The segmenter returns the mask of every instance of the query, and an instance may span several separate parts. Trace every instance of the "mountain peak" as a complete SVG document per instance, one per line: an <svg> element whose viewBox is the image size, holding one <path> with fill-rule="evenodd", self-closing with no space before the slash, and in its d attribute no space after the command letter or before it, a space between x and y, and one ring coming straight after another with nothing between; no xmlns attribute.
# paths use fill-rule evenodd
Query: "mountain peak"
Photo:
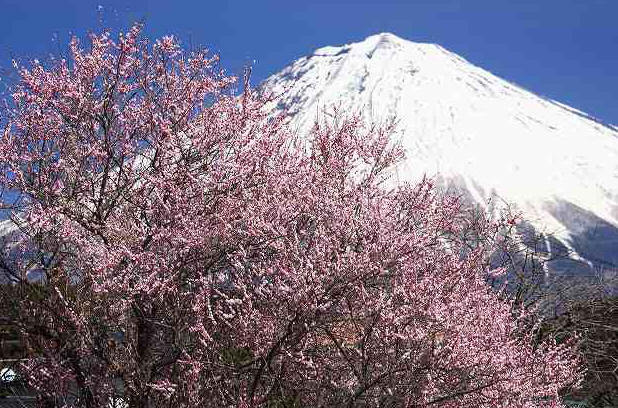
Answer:
<svg viewBox="0 0 618 408"><path fill-rule="evenodd" d="M328 46L320 48L314 51L313 56L332 56L344 54L352 52L354 54L373 54L376 50L381 48L390 49L400 47L420 44L409 41L388 32L383 32L368 36L364 40L339 46Z"/></svg>
<svg viewBox="0 0 618 408"><path fill-rule="evenodd" d="M390 33L377 33L358 42L340 46L319 48L310 56L301 58L265 81L261 88L280 96L277 107L290 114L292 126L302 133L311 128L317 114L334 104L346 112L359 114L369 122L397 118L399 139L407 152L407 160L397 171L398 180L413 181L425 174L436 176L463 189L464 193L483 206L490 200L512 204L539 230L556 234L562 244L581 254L586 259L597 258L618 266L618 252L614 249L618 240L618 130L596 123L582 112L539 96L502 79L435 44L408 41ZM586 246L594 228L606 234L607 243ZM609 249L597 254L604 245Z"/></svg>
<svg viewBox="0 0 618 408"><path fill-rule="evenodd" d="M386 43L390 43L395 44L404 42L411 43L411 41L406 40L392 33L388 32L383 32L381 33L374 34L365 38L364 42L373 42L385 44Z"/></svg>

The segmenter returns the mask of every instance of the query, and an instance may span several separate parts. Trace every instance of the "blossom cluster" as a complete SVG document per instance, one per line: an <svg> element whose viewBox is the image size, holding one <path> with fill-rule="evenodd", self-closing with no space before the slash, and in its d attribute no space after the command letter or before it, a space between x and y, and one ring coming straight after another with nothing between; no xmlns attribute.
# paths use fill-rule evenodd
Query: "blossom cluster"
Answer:
<svg viewBox="0 0 618 408"><path fill-rule="evenodd" d="M530 316L518 314L486 284L491 237L500 227L489 219L474 225L475 241L468 240L470 225L459 199L439 194L428 179L413 185L395 185L388 180L404 153L390 138L394 124L370 126L334 110L329 120L317 121L309 135L296 135L286 128L285 117L268 113L267 99L247 87L239 92L234 79L217 70L217 60L204 52L186 53L172 36L149 44L137 26L113 41L108 34L93 34L86 49L76 39L70 43L71 57L47 67L40 63L20 69L21 80L0 139L0 185L21 193L12 212L20 230L9 247L20 254L0 264L19 290L11 290L13 310L6 311L32 357L21 367L24 375L44 401L61 401L68 406L98 407L120 398L132 407L352 407L559 407L559 390L579 380L578 362L571 344L538 343L519 327Z"/></svg>

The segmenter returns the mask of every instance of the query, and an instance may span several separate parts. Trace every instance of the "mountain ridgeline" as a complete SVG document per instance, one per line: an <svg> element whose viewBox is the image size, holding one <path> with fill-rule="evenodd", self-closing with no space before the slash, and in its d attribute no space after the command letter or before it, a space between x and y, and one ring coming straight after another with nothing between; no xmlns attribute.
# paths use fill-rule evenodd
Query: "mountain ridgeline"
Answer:
<svg viewBox="0 0 618 408"><path fill-rule="evenodd" d="M278 97L275 109L288 112L292 127L299 132L307 132L325 109L336 105L344 112L360 114L367 122L381 122L395 117L397 121L396 137L406 150L406 161L396 169L395 181L414 181L426 174L437 178L478 205L495 209L506 206L523 215L525 220L519 228L535 234L534 250L548 260L544 268L565 274L590 275L615 275L618 270L618 131L578 110L535 94L500 78L435 44L410 42L388 33L372 35L361 42L335 47L322 47L270 77L261 85L261 89Z"/></svg>

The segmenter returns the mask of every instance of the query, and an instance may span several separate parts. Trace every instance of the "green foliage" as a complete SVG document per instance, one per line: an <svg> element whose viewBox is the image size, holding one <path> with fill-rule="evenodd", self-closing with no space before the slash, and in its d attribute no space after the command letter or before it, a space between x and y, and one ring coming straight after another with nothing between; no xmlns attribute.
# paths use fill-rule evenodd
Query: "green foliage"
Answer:
<svg viewBox="0 0 618 408"><path fill-rule="evenodd" d="M253 352L249 349L245 347L240 348L230 347L231 348L224 349L221 353L221 358L222 362L228 365L236 367L242 366L247 364L252 361L254 357Z"/></svg>
<svg viewBox="0 0 618 408"><path fill-rule="evenodd" d="M290 397L292 396L277 396L279 397L269 399L266 406L268 408L301 408L301 404L299 396Z"/></svg>
<svg viewBox="0 0 618 408"><path fill-rule="evenodd" d="M552 336L558 342L576 340L585 363L586 373L580 389L574 390L565 396L565 403L570 407L603 408L618 407L618 296L594 299L583 299L567 305L566 311L557 317L548 321L541 329L540 334L544 337Z"/></svg>

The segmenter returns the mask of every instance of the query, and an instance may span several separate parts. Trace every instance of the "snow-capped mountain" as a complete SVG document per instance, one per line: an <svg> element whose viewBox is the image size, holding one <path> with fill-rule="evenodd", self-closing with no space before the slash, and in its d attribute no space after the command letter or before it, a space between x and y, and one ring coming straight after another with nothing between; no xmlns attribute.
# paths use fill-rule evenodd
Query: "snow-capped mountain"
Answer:
<svg viewBox="0 0 618 408"><path fill-rule="evenodd" d="M264 82L261 88L279 96L277 109L285 109L291 116L291 125L300 132L306 132L323 109L336 104L345 112L358 112L368 121L380 121L395 116L398 122L398 137L407 151L407 160L397 171L397 179L414 181L425 174L435 176L460 189L473 200L483 205L489 201L512 205L536 231L547 233L543 244L549 253L570 249L576 259L580 259L579 267L615 269L618 264L618 132L616 128L599 122L578 110L532 93L502 79L435 44L411 42L387 33L370 36L361 42L335 47L323 47L296 61Z"/></svg>

